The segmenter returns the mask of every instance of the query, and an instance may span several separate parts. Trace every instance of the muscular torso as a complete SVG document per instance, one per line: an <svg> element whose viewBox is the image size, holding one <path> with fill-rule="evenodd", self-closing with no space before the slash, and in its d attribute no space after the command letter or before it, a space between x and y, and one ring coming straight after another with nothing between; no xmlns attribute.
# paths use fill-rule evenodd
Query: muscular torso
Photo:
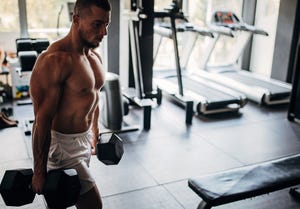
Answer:
<svg viewBox="0 0 300 209"><path fill-rule="evenodd" d="M41 107L44 105L45 98L47 98L47 91L48 91L55 96L52 98L57 98L57 101L54 106L53 118L51 128L62 133L68 134L84 132L90 128L92 124L94 112L99 102L99 91L104 82L104 76L102 67L100 57L90 50L88 54L82 54L61 50L62 46L58 45L58 48L50 49L42 56L53 56L53 64L53 69L48 69L43 72L37 72L39 71L44 71L40 69L43 64L39 63L36 74L41 73L49 74L49 79L53 79L58 84L54 84L54 87L57 88L58 95L56 95L55 89L52 93L50 87L45 91L37 92L33 92L33 97L37 99L34 103L35 111L43 111ZM36 82L38 86L42 76L34 76L39 79L31 83ZM43 79L48 79L46 75Z"/></svg>
<svg viewBox="0 0 300 209"><path fill-rule="evenodd" d="M89 56L73 56L73 67L72 72L65 81L62 86L63 90L61 93L61 98L59 103L58 108L53 121L52 128L56 130L61 132L66 133L82 132L86 130L91 126L93 114L96 106L98 103L99 97L98 99L99 90L103 84L104 80L100 60L96 55L91 53Z"/></svg>

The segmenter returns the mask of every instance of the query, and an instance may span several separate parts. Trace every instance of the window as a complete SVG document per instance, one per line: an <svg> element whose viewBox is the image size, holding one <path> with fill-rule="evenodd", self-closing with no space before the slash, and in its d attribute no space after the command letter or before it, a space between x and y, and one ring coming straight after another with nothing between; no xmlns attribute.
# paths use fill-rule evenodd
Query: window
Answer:
<svg viewBox="0 0 300 209"><path fill-rule="evenodd" d="M188 17L189 21L195 25L202 27L206 27L207 23L210 19L213 12L217 10L226 10L231 11L240 16L242 12L242 7L243 1L241 0L186 0L184 10L186 16ZM161 69L170 68L175 69L175 65L174 52L172 40L163 37L154 65L154 69ZM209 46L210 42L213 41L211 37L205 37L201 35L197 37L197 40L189 57L189 61L187 65L188 70L197 70L202 67L202 59L205 55ZM232 48L236 41L235 39L226 37L221 37L216 46L208 63L214 65L223 63L227 61L229 57L228 51L233 50ZM190 36L186 33L178 33L178 43L180 58L183 58L186 52L185 46L189 44L186 43L191 40ZM162 9L161 5L162 6L170 5L171 1L155 1L155 6L156 10ZM181 64L182 66L186 65L185 60L181 59ZM155 35L156 39L157 39L157 35Z"/></svg>
<svg viewBox="0 0 300 209"><path fill-rule="evenodd" d="M268 32L269 36L262 36L260 35L254 36L252 48L251 61L250 66L250 70L257 73L265 76L270 77L272 69L273 52L274 52L277 23L279 12L280 0L273 0L271 1L257 1L257 5L255 21L255 25L259 28L263 29Z"/></svg>
<svg viewBox="0 0 300 209"><path fill-rule="evenodd" d="M237 16L241 17L243 0L211 0L201 1L197 0L198 3L194 5L191 4L189 8L190 14L192 21L196 23L201 26L206 26L209 21L210 23L213 13L216 11L229 11L234 12ZM221 36L217 43L209 60L208 65L222 65L226 63L235 62L231 58L231 52L235 50L234 48L237 44L237 40L230 37L225 36ZM201 36L196 44L194 51L190 60L190 68L197 68L202 67L198 65L199 60L207 52L207 46L208 48L211 41L212 43L212 38Z"/></svg>
<svg viewBox="0 0 300 209"><path fill-rule="evenodd" d="M154 69L157 70L163 69L162 70L171 68L175 69L175 58L174 51L173 42L171 39L162 37L160 35L154 34L154 53L155 58L154 63ZM162 11L166 8L169 8L172 3L172 0L167 0L169 1L163 0L155 0L154 10L157 11ZM178 41L178 46L180 53L182 50L182 46L181 41ZM184 12L186 9L184 3L184 2L181 3L184 5L181 5ZM177 38L178 36L178 40L183 38L182 37L178 32ZM165 17L165 21L169 21L169 19Z"/></svg>
<svg viewBox="0 0 300 209"><path fill-rule="evenodd" d="M19 17L18 0L5 0L7 1L2 0L1 2L0 0L0 15L1 13L0 20L0 46L4 48L5 50L10 51L15 51L15 39L19 37L20 30Z"/></svg>
<svg viewBox="0 0 300 209"><path fill-rule="evenodd" d="M8 32L19 31L19 18L18 1L16 0L12 0L8 1L1 1L0 4L0 14L1 14L0 18L1 32Z"/></svg>
<svg viewBox="0 0 300 209"><path fill-rule="evenodd" d="M172 0L166 1L168 0L155 0L155 4L154 7L155 11L163 10L163 8L165 8L169 6L171 4Z"/></svg>
<svg viewBox="0 0 300 209"><path fill-rule="evenodd" d="M29 36L32 38L47 38L52 41L57 39L66 34L69 30L71 23L71 21L69 17L70 11L69 12L68 2L73 2L70 0L38 0L40 1L32 0L26 0L28 29Z"/></svg>

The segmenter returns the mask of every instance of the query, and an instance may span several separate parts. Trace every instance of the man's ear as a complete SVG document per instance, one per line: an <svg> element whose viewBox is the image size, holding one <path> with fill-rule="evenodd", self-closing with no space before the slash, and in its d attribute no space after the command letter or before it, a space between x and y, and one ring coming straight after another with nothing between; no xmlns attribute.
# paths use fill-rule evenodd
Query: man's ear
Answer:
<svg viewBox="0 0 300 209"><path fill-rule="evenodd" d="M73 22L74 24L78 24L79 22L79 15L75 14L73 14L72 19L73 17Z"/></svg>

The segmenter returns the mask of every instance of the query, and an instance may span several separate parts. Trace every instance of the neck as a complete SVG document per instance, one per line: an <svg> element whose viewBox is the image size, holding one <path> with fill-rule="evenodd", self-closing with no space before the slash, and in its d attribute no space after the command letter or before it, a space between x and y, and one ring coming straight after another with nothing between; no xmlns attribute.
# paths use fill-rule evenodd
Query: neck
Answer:
<svg viewBox="0 0 300 209"><path fill-rule="evenodd" d="M68 40L69 44L69 45L72 49L72 50L77 52L78 53L83 55L87 55L89 53L90 49L84 45L80 39L80 38L74 30L75 29L71 27L71 29L67 36L65 38Z"/></svg>

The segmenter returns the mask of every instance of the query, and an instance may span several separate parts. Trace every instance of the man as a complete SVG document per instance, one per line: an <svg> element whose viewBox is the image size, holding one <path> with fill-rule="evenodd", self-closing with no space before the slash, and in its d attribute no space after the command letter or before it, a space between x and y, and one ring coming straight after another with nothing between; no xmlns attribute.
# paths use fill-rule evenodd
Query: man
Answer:
<svg viewBox="0 0 300 209"><path fill-rule="evenodd" d="M107 35L107 27L110 21L110 13L111 7L108 0L77 0L74 7L73 19L70 31L65 37L50 45L47 50L39 56L32 73L30 84L30 90L33 103L35 119L33 127L33 142L34 172L32 180L32 186L34 191L40 195L42 191L47 171L54 169L73 168L77 170L80 180L82 189L76 207L85 209L102 208L102 203L99 191L92 176L88 168L91 154L96 154L95 148L99 132L98 127L98 120L99 112L98 103L99 97L98 93L103 84L105 79L100 56L94 51L99 45L105 35Z"/></svg>

